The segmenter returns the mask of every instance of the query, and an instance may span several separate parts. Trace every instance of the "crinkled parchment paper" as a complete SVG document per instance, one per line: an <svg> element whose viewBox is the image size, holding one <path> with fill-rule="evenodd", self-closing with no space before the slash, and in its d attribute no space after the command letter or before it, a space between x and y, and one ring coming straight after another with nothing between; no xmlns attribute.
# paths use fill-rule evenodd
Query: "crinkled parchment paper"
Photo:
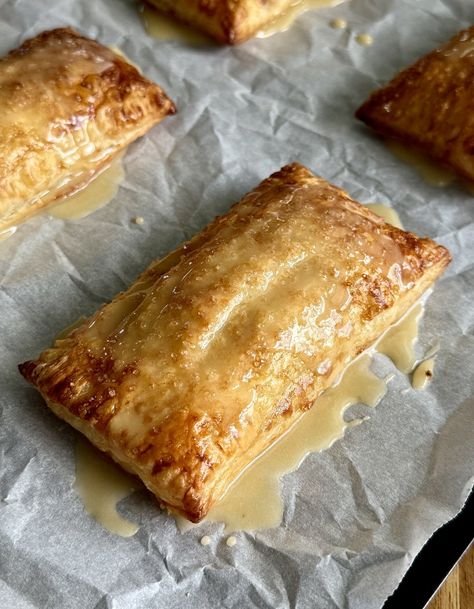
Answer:
<svg viewBox="0 0 474 609"><path fill-rule="evenodd" d="M388 80L394 73L474 20L474 4L465 0L353 0L339 7L306 14L288 32L233 48L189 48L181 43L156 41L145 34L134 2L123 0L1 0L0 5L0 49L2 53L43 29L71 24L84 33L119 48L168 91L180 111L128 149L125 162L126 178L114 203L79 222L36 216L0 247L1 402L0 453L0 606L5 608L100 609L233 607L377 609L395 588L420 548L437 528L459 511L472 485L474 472L473 326L474 322L474 198L456 184L441 190L425 184L411 167L400 162L352 116L371 89ZM297 159L362 201L395 205L406 227L437 239L451 250L454 261L430 298L423 324L420 353L439 342L434 381L426 392L414 392L405 376L397 372L388 392L368 422L348 431L344 439L322 454L311 454L298 471L284 478L285 516L280 528L238 534L237 546L227 547L219 525L210 523L183 535L147 494L138 492L121 504L121 512L142 526L129 540L114 536L89 517L73 488L75 432L48 412L37 392L20 378L15 366L48 346L58 331L124 289L147 265L193 234L273 171ZM389 360L379 355L375 364L381 375L395 370ZM336 16L348 20L349 30L332 30L327 23ZM356 33L372 34L374 45L365 49L355 42ZM208 533L212 544L201 547L198 539ZM146 218L142 226L130 222L137 214Z"/></svg>

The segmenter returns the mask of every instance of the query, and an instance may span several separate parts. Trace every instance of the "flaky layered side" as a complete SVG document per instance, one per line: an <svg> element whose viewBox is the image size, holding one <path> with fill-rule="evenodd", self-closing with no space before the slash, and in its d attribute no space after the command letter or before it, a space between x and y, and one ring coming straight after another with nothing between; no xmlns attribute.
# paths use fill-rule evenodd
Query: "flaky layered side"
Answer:
<svg viewBox="0 0 474 609"><path fill-rule="evenodd" d="M474 26L459 33L445 45L428 54L396 76L388 85L374 92L357 111L356 116L382 135L395 138L421 151L470 180L474 179Z"/></svg>
<svg viewBox="0 0 474 609"><path fill-rule="evenodd" d="M69 27L45 32L29 40L0 60L0 230L19 222L58 199L83 187L112 160L117 153L169 114L175 112L174 105L161 88L141 75L138 70L110 49L80 35Z"/></svg>
<svg viewBox="0 0 474 609"><path fill-rule="evenodd" d="M294 4L294 0L146 0L149 4L159 11L200 30L222 43L227 44L237 44L243 42L256 34L266 24L271 21Z"/></svg>
<svg viewBox="0 0 474 609"><path fill-rule="evenodd" d="M21 374L37 386L52 409L129 470L139 475L148 488L168 507L194 521L200 521L247 464L272 443L329 387L352 359L371 344L411 306L442 272L450 260L449 252L429 239L392 227L344 193L298 164L291 164L271 176L189 242L145 271L129 289L121 294L35 360L20 365Z"/></svg>

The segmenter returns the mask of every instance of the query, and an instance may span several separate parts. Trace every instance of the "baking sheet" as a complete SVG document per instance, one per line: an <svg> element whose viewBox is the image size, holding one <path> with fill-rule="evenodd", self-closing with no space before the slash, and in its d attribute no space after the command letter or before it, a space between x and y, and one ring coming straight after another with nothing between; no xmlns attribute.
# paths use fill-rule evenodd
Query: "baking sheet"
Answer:
<svg viewBox="0 0 474 609"><path fill-rule="evenodd" d="M413 169L399 161L352 116L369 91L390 78L396 71L474 21L474 5L466 0L354 0L338 7L305 14L289 31L266 40L253 40L237 48L191 48L177 42L155 40L145 36L135 2L123 0L0 0L0 52L45 29L68 24L123 51L172 96L180 111L129 148L125 162L126 178L114 203L81 221L64 221L38 215L0 246L1 407L0 452L0 607L26 608L115 609L222 607L257 608L378 608L397 585L414 557L436 528L459 512L474 479L473 325L474 321L474 198L456 184L440 190L424 183ZM158 510L151 496L138 492L121 504L122 513L142 526L129 540L112 535L88 516L73 488L75 432L47 411L36 391L21 380L15 366L48 346L58 331L124 289L147 265L193 234L273 171L297 159L362 201L393 204L407 228L434 237L450 249L455 259L429 300L422 328L419 354L439 341L434 381L426 392L413 392L406 377L396 372L385 397L368 422L348 431L344 439L322 454L311 454L299 469L283 479L284 523L276 529L238 534L236 547L227 547L220 525L210 523L181 535L173 520ZM375 366L380 375L395 371L391 362L378 355ZM366 49L355 42L356 33L371 33L375 43ZM335 17L347 19L349 30L333 30L327 24ZM213 538L209 547L198 544L205 533ZM130 222L138 214L146 220L142 226Z"/></svg>

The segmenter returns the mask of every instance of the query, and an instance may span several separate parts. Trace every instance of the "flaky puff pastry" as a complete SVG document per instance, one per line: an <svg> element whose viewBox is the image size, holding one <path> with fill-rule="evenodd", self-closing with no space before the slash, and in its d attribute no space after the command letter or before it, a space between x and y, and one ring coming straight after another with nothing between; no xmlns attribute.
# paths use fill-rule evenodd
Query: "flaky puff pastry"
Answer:
<svg viewBox="0 0 474 609"><path fill-rule="evenodd" d="M127 291L121 294L35 360L22 364L19 371L39 389L53 411L87 436L98 447L139 478L170 509L194 521L200 521L245 467L274 441L337 379L344 367L401 316L437 278L451 259L446 248L389 225L341 191L298 164L291 164L271 176L189 242L148 268Z"/></svg>
<svg viewBox="0 0 474 609"><path fill-rule="evenodd" d="M149 4L161 12L199 29L224 44L238 44L255 35L262 27L295 4L295 0L147 0Z"/></svg>
<svg viewBox="0 0 474 609"><path fill-rule="evenodd" d="M466 178L474 181L474 26L459 33L445 45L428 54L396 76L387 86L373 93L357 111L356 116L384 136L393 137L425 153Z"/></svg>
<svg viewBox="0 0 474 609"><path fill-rule="evenodd" d="M15 224L62 197L82 188L107 166L117 153L169 114L176 112L173 103L158 86L144 77L120 55L92 40L81 36L69 27L45 32L27 41L0 61L0 230Z"/></svg>

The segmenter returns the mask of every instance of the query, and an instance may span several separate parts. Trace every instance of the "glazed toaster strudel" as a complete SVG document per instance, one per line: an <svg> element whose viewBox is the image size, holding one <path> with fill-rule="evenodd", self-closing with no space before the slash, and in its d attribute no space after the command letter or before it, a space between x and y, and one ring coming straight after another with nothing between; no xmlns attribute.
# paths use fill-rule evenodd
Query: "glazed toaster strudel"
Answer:
<svg viewBox="0 0 474 609"><path fill-rule="evenodd" d="M173 104L159 87L144 77L121 56L96 42L81 36L69 27L45 32L27 41L0 61L0 230L15 224L56 200L83 187L111 162L117 153L169 114L175 111Z"/></svg>
<svg viewBox="0 0 474 609"><path fill-rule="evenodd" d="M393 137L425 153L470 180L474 180L474 26L459 33L445 45L433 51L399 74L385 87L374 92L358 110L356 116L384 136Z"/></svg>
<svg viewBox="0 0 474 609"><path fill-rule="evenodd" d="M158 10L203 31L220 42L227 44L234 44L242 42L255 35L262 27L295 4L295 0L148 0L149 4Z"/></svg>
<svg viewBox="0 0 474 609"><path fill-rule="evenodd" d="M338 189L300 165L292 163L270 177L190 241L150 267L126 290L35 360L22 364L19 371L39 389L53 411L79 430L126 469L138 475L148 488L170 509L194 521L200 521L244 468L274 441L337 379L344 367L401 316L438 277L451 259L447 250L427 238L422 238L389 225Z"/></svg>

